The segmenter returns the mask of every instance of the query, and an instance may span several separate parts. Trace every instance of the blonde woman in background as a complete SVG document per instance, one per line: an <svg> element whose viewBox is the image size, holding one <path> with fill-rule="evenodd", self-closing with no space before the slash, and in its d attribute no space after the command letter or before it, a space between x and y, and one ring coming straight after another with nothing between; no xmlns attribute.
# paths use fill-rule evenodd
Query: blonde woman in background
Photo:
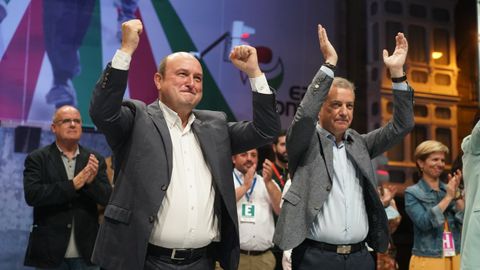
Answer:
<svg viewBox="0 0 480 270"><path fill-rule="evenodd" d="M449 151L448 147L437 141L429 140L418 145L415 152L415 158L421 177L418 183L407 188L405 192L405 209L414 224L414 242L410 264L410 270L417 270L421 269L430 270L455 270L460 269L460 239L464 205L463 198L456 197L456 191L461 178L461 171L457 170L453 176L448 174L448 184L441 182L440 177L445 168L445 158Z"/></svg>

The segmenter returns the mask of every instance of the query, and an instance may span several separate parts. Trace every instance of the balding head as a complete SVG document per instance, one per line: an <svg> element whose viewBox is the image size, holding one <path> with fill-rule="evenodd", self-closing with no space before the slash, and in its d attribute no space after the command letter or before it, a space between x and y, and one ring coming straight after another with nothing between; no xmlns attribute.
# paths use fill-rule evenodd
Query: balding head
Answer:
<svg viewBox="0 0 480 270"><path fill-rule="evenodd" d="M51 130L55 135L57 144L61 147L70 147L75 145L79 142L82 132L82 124L80 112L74 106L66 105L61 107L56 110L52 119Z"/></svg>
<svg viewBox="0 0 480 270"><path fill-rule="evenodd" d="M166 57L160 64L159 69L154 78L155 84L159 93L159 99L172 110L178 113L183 122L187 120L193 109L200 101L202 97L203 85L203 71L200 62L191 54L184 52L177 52Z"/></svg>
<svg viewBox="0 0 480 270"><path fill-rule="evenodd" d="M158 69L158 73L162 75L163 76L165 75L165 71L167 67L167 63L168 61L179 57L180 56L181 56L189 58L193 58L195 60L200 64L200 63L196 57L189 53L185 52L175 52L163 58L160 63Z"/></svg>

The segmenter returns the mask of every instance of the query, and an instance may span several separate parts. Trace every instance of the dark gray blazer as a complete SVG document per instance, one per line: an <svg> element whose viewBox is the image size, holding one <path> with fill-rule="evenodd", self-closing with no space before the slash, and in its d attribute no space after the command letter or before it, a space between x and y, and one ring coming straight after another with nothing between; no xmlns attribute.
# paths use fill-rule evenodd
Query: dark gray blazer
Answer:
<svg viewBox="0 0 480 270"><path fill-rule="evenodd" d="M303 242L311 225L328 197L332 185L333 165L333 142L320 134L316 128L319 111L328 94L333 79L320 70L319 70L310 85L296 113L292 124L287 133L287 149L289 156L289 169L293 178L291 187L284 197L284 201L277 225L273 241L284 250L294 248ZM372 159L386 151L401 140L414 127L413 108L413 90L409 91L394 90L394 113L393 118L389 123L382 127L366 134L360 134L351 129L347 130L346 150L348 155L359 168L363 177L359 180L362 183L369 224L369 232L366 240L369 246L375 250L381 252L386 250L388 245L388 227L386 215L376 190L376 180L371 162Z"/></svg>
<svg viewBox="0 0 480 270"><path fill-rule="evenodd" d="M119 270L134 270L143 269L148 243L156 216L169 185L172 169L172 143L167 125L157 100L148 106L139 101L122 102L127 82L128 72L114 69L109 64L97 84L91 101L90 114L95 124L105 135L116 156L115 186L110 200L105 211L105 222L101 225L92 260L103 268ZM239 239L234 186L231 180L231 155L245 151L272 142L280 130L280 120L275 108L275 95L266 95L253 93L253 122L242 122L228 123L224 112L193 110L196 118L191 127L199 142L206 161L210 168L216 193L215 204L215 212L220 222L221 243L215 243L215 259L219 260L224 269L237 269L239 257Z"/></svg>

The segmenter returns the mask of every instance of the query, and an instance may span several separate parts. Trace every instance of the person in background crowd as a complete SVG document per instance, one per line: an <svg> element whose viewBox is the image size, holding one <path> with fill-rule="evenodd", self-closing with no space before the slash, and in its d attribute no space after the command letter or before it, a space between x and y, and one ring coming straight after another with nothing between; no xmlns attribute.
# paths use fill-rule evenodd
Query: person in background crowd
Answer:
<svg viewBox="0 0 480 270"><path fill-rule="evenodd" d="M289 182L288 163L288 156L286 146L286 130L282 130L279 136L275 140L271 146L270 150L272 151L272 157L269 157L273 160L266 159L264 163L263 163L266 169L271 172L272 178L277 184L283 192L284 189L287 182ZM275 270L282 270L282 260L284 252L276 245L272 248L272 252L275 257L276 264L275 265ZM278 217L278 213L274 213L274 220L276 225Z"/></svg>
<svg viewBox="0 0 480 270"><path fill-rule="evenodd" d="M258 153L256 149L252 149L243 153L237 154L232 157L234 166L233 175L237 204L237 211L239 223L240 249L240 257L239 270L273 270L275 266L275 259L270 249L273 247L273 235L275 227L273 217L274 213L278 215L280 208L281 192L279 187L272 179L272 171L263 166L262 176L256 174L256 170L258 158Z"/></svg>
<svg viewBox="0 0 480 270"><path fill-rule="evenodd" d="M79 111L71 106L63 106L55 111L51 127L56 139L52 144L34 151L28 155L25 161L24 178L24 190L26 203L33 207L33 221L25 259L25 265L42 269L75 270L93 270L98 269L90 261L99 225L99 213L97 209L97 204L106 205L109 199L111 188L107 178L105 161L103 157L95 152L78 144L82 133L82 121Z"/></svg>
<svg viewBox="0 0 480 270"><path fill-rule="evenodd" d="M273 151L275 160L270 161L268 159L267 164L272 168L273 174L273 179L282 190L282 192L286 182L289 178L288 171L288 157L286 145L286 130L282 130L279 136L277 137L272 145L272 149Z"/></svg>
<svg viewBox="0 0 480 270"><path fill-rule="evenodd" d="M443 183L439 178L445 169L445 156L449 153L449 149L439 141L429 140L423 142L417 146L414 156L421 178L417 184L409 187L405 190L405 210L411 219L414 226L414 242L409 270L460 270L460 240L464 206L464 199L455 195L462 175L460 170L448 176L448 184Z"/></svg>

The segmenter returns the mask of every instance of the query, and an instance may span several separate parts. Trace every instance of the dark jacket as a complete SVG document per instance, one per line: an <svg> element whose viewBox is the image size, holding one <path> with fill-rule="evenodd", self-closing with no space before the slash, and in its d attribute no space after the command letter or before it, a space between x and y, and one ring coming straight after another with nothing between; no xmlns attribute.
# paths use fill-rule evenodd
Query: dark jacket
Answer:
<svg viewBox="0 0 480 270"><path fill-rule="evenodd" d="M69 242L73 219L75 223L75 236L78 252L89 263L99 225L98 221L99 215L97 209L97 204L106 205L111 192L111 187L107 178L105 161L103 157L97 153L83 147L79 146L79 154L76 159L75 176L87 165L90 154L94 154L100 163L97 175L91 184L87 184L79 190L75 190L73 182L67 178L67 174L58 148L55 143L34 151L28 155L25 161L24 178L24 191L27 204L34 207L33 212L33 222L25 258L25 265L43 268L52 267L58 267L63 259Z"/></svg>
<svg viewBox="0 0 480 270"><path fill-rule="evenodd" d="M122 103L127 81L128 72L115 69L108 66L99 81L93 94L90 110L91 117L101 132L105 134L116 158L115 189L105 211L105 221L101 226L92 260L103 268L119 270L134 270L143 269L149 240L155 220L169 185L172 172L173 155L170 134L158 100L148 105L138 101L129 101ZM219 217L221 241L215 244L213 257L219 261L224 269L237 269L239 257L239 239L234 186L231 180L232 165L230 156L272 142L280 130L280 121L275 109L275 95L268 95L253 93L253 122L227 122L225 113L205 110L194 110L195 120L192 124L192 128L201 148L206 162L210 169L215 190L215 214Z"/></svg>

